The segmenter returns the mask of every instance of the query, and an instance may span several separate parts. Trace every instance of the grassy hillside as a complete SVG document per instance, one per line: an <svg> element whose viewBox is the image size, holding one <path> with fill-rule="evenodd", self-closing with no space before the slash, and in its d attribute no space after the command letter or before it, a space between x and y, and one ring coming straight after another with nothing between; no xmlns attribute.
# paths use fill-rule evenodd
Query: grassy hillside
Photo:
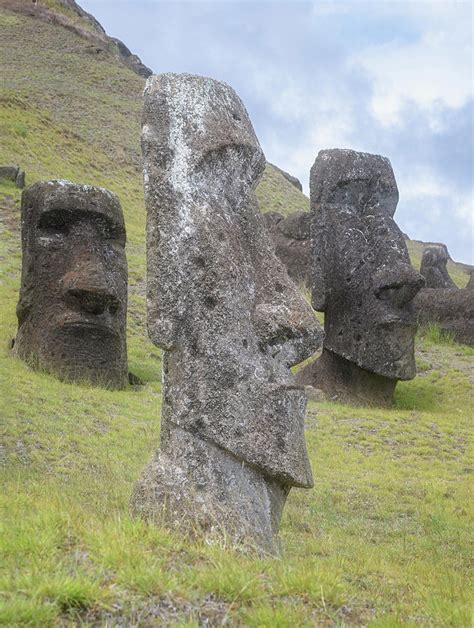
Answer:
<svg viewBox="0 0 474 628"><path fill-rule="evenodd" d="M16 330L15 308L18 296L21 261L19 241L19 191L11 185L0 184L0 613L0 625L239 625L257 626L344 625L398 626L415 624L458 626L470 625L468 577L471 508L469 494L473 463L469 440L473 350L437 339L434 331L418 339L417 359L421 376L398 387L395 408L384 411L310 402L307 423L307 441L316 483L314 491L292 490L282 525L283 554L279 560L237 555L227 549L182 539L172 532L133 521L128 517L128 501L135 478L158 444L161 391L161 354L146 338L144 322L144 209L138 155L140 96L144 81L107 54L91 56L84 41L69 31L6 11L0 2L0 56L1 62L0 163L18 162L27 172L28 183L44 178L59 177L105 186L119 194L126 214L130 273L129 368L146 383L117 393L62 383L45 374L34 372L9 354L9 343ZM304 209L307 199L270 168L258 192L264 211Z"/></svg>

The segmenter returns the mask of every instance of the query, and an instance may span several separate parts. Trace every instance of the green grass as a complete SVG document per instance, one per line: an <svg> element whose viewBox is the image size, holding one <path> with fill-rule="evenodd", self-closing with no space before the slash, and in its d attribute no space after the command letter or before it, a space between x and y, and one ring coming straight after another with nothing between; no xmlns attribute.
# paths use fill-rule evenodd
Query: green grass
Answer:
<svg viewBox="0 0 474 628"><path fill-rule="evenodd" d="M170 530L146 525L128 517L128 502L135 479L158 445L161 392L161 353L146 339L144 293L144 214L138 155L140 93L144 82L110 58L96 61L82 51L83 42L70 32L0 11L2 78L0 121L0 163L18 163L26 170L28 184L40 178L61 177L105 186L118 193L127 221L130 276L128 335L130 368L145 384L116 392L63 383L44 373L35 372L9 354L9 343L16 330L15 310L20 280L19 207L20 193L12 184L0 183L0 625L175 625L224 624L254 626L346 625L399 626L404 625L467 626L471 623L468 573L472 532L472 439L470 419L472 404L472 350L453 343L430 329L417 338L418 377L397 387L395 408L387 410L309 403L307 421L307 444L316 483L313 491L292 490L282 521L282 558L259 558L182 537ZM290 211L307 208L307 199L269 167L258 192L264 210Z"/></svg>

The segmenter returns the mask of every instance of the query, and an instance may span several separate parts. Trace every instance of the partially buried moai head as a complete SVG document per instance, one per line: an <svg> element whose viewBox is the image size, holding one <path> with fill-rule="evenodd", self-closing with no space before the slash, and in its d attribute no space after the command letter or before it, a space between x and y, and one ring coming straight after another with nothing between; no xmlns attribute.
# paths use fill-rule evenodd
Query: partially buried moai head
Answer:
<svg viewBox="0 0 474 628"><path fill-rule="evenodd" d="M412 268L403 235L393 219L398 200L398 191L392 168L388 159L381 156L347 150L321 150L311 170L312 242L312 299L314 309L325 312L325 348L366 370L391 379L408 380L415 376L414 343L416 327L411 305L412 299L423 285L424 279Z"/></svg>
<svg viewBox="0 0 474 628"><path fill-rule="evenodd" d="M17 307L18 331L14 347L16 354L33 366L50 372L65 380L88 381L94 384L115 388L123 387L127 381L126 322L127 296L127 265L125 253L125 229L122 209L116 196L102 188L62 181L48 181L33 184L22 194L22 280L19 303Z"/></svg>

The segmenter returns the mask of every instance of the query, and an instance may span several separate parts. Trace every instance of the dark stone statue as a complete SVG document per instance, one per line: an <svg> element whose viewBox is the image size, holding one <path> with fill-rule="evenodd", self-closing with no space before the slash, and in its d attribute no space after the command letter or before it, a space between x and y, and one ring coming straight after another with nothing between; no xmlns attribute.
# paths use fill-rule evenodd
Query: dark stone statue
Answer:
<svg viewBox="0 0 474 628"><path fill-rule="evenodd" d="M449 275L447 268L447 263L450 258L447 248L444 244L431 244L425 248L421 262L420 273L425 278L426 288L438 288L457 289L456 285Z"/></svg>
<svg viewBox="0 0 474 628"><path fill-rule="evenodd" d="M286 268L291 279L300 285L306 285L309 281L311 263L310 256L311 251L310 234L310 220L311 216L309 212L298 211L285 217L277 212L270 212L263 214L265 223L273 243L276 254Z"/></svg>
<svg viewBox="0 0 474 628"><path fill-rule="evenodd" d="M398 190L390 161L382 156L335 149L320 151L311 171L312 301L314 309L325 312L325 339L322 357L298 372L297 381L323 390L340 400L359 403L390 404L398 380L412 379L415 375L414 342L416 322L410 303L425 281L411 266L403 235L393 219L398 199Z"/></svg>
<svg viewBox="0 0 474 628"><path fill-rule="evenodd" d="M34 184L24 191L22 197L22 279L19 302L17 307L18 329L14 350L18 356L33 366L50 372L65 380L86 381L107 387L120 388L126 385L128 376L126 344L127 266L125 252L125 226L121 207L117 197L105 189L63 181L48 181Z"/></svg>
<svg viewBox="0 0 474 628"><path fill-rule="evenodd" d="M177 528L274 552L283 505L291 486L312 487L312 477L304 440L304 417L306 401L303 388L296 386L289 367L307 358L322 342L322 331L312 313L274 255L254 193L266 162L245 109L235 92L224 83L192 75L165 74L149 78L145 91L142 137L147 214L148 304L148 331L153 342L164 349L160 448L135 487L131 505L134 513L147 519L162 519Z"/></svg>

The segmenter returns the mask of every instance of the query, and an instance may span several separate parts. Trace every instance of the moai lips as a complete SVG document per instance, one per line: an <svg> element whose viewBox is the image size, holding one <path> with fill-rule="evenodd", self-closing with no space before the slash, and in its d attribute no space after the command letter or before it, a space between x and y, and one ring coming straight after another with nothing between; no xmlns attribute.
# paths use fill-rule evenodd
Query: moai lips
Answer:
<svg viewBox="0 0 474 628"><path fill-rule="evenodd" d="M128 378L126 342L127 266L125 252L125 229L122 211L117 197L105 189L63 181L49 181L33 184L22 194L22 243L23 255L20 299L17 307L18 331L14 347L17 355L34 366L50 372L65 380L84 381L113 388L125 387Z"/></svg>
<svg viewBox="0 0 474 628"><path fill-rule="evenodd" d="M147 518L164 517L170 524L273 551L284 501L291 486L311 487L312 478L304 440L304 415L306 400L302 389L296 386L289 367L305 359L321 344L322 330L274 255L253 193L266 163L244 106L233 90L223 83L199 76L166 74L149 78L145 91L142 138L147 216L148 300L148 326L151 340L165 350L163 399L161 425L161 447L136 486L132 500L133 512Z"/></svg>
<svg viewBox="0 0 474 628"><path fill-rule="evenodd" d="M415 377L414 342L416 323L411 302L425 281L411 266L403 235L393 219L398 199L398 190L389 160L381 156L336 149L320 151L311 171L312 302L314 309L325 312L325 337L323 357L297 374L299 382L313 385L347 399L361 397L360 401L390 403L396 381Z"/></svg>

